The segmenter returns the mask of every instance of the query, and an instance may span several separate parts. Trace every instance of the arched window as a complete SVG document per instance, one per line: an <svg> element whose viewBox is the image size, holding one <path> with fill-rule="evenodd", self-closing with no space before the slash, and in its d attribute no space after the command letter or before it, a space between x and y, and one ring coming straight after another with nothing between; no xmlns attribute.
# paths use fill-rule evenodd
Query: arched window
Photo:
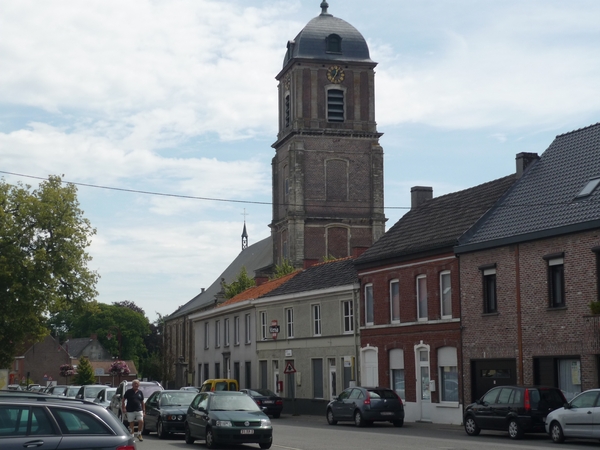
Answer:
<svg viewBox="0 0 600 450"><path fill-rule="evenodd" d="M330 34L326 39L326 48L328 53L342 53L341 42L342 44L342 39L339 35L335 34Z"/></svg>

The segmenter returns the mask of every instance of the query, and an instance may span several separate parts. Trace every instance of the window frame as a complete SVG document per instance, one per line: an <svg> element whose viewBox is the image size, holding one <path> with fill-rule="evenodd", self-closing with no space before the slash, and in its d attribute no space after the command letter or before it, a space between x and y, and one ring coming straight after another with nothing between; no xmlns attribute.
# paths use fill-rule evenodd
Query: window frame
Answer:
<svg viewBox="0 0 600 450"><path fill-rule="evenodd" d="M285 308L284 312L285 316L286 324L286 335L287 339L293 339L294 337L294 312L293 308Z"/></svg>
<svg viewBox="0 0 600 450"><path fill-rule="evenodd" d="M400 307L400 298L399 279L396 278L389 281L389 291L390 313L390 323L396 324L401 322ZM396 297L394 297L394 290L393 286L395 286L397 291ZM397 309L397 317L394 316L395 305Z"/></svg>
<svg viewBox="0 0 600 450"><path fill-rule="evenodd" d="M204 349L209 349L210 341L210 332L209 321L205 322L205 331L204 329L205 335L204 337L205 343Z"/></svg>
<svg viewBox="0 0 600 450"><path fill-rule="evenodd" d="M230 345L229 333L230 331L230 319L228 318L224 318L223 321L224 337L223 344L224 342L224 347L229 347Z"/></svg>
<svg viewBox="0 0 600 450"><path fill-rule="evenodd" d="M373 283L369 283L364 285L364 297L365 303L364 301L365 311L365 326L374 325L374 302ZM371 319L369 322L369 318Z"/></svg>
<svg viewBox="0 0 600 450"><path fill-rule="evenodd" d="M322 325L321 308L321 304L313 304L311 310L312 310L313 328L313 336L318 337L322 336Z"/></svg>
<svg viewBox="0 0 600 450"><path fill-rule="evenodd" d="M246 313L248 314L245 314L245 344L249 344L252 342L251 339L251 318L250 313Z"/></svg>
<svg viewBox="0 0 600 450"><path fill-rule="evenodd" d="M440 291L440 317L443 319L450 319L453 317L452 310L452 287L451 270L447 270L440 272L439 284ZM444 291L444 282L443 284L444 277L447 277L449 285L449 294L447 299L449 303L449 308L450 314L444 314L445 307L444 309L446 299Z"/></svg>
<svg viewBox="0 0 600 450"><path fill-rule="evenodd" d="M268 336L267 331L268 333L267 318L267 313L266 311L262 311L258 314L260 314L261 326L261 339L263 340L267 340Z"/></svg>
<svg viewBox="0 0 600 450"><path fill-rule="evenodd" d="M215 323L215 348L220 348L221 344L220 339L220 320L216 320Z"/></svg>
<svg viewBox="0 0 600 450"><path fill-rule="evenodd" d="M547 263L548 304L548 308L562 308L566 307L565 290L564 261L564 253L543 256Z"/></svg>
<svg viewBox="0 0 600 450"><path fill-rule="evenodd" d="M495 265L492 267L481 268L482 277L483 299L483 314L494 314L498 313L497 283L497 271Z"/></svg>
<svg viewBox="0 0 600 450"><path fill-rule="evenodd" d="M239 340L240 332L240 323L239 316L235 316L234 319L234 345L236 345L236 346L240 344L240 338Z"/></svg>
<svg viewBox="0 0 600 450"><path fill-rule="evenodd" d="M420 274L415 278L416 286L417 314L417 321L422 322L428 321L428 301L427 278L427 274ZM421 288L422 284L424 287L424 292ZM424 300L423 297L423 291L424 293Z"/></svg>
<svg viewBox="0 0 600 450"><path fill-rule="evenodd" d="M342 309L342 313L343 325L342 323L343 330L343 334L354 334L354 320L353 307L354 305L352 300L344 300L341 305Z"/></svg>

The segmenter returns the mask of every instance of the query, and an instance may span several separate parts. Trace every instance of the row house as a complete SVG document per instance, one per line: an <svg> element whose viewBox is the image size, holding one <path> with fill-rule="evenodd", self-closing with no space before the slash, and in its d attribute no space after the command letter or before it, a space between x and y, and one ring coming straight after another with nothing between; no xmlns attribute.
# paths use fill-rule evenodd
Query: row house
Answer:
<svg viewBox="0 0 600 450"><path fill-rule="evenodd" d="M199 386L208 379L221 378L237 379L240 388L257 388L258 384L257 367L257 345L258 337L255 307L256 300L295 276L297 271L275 280L271 280L246 290L212 309L190 315L190 320L193 326L195 354L192 360L197 374L196 385Z"/></svg>
<svg viewBox="0 0 600 450"><path fill-rule="evenodd" d="M600 316L593 314L590 305L599 301L600 205L600 123L558 136L551 145L492 210L461 238L455 250L460 260L460 285L463 334L462 369L464 376L464 396L466 403L478 398L492 386L508 384L538 384L558 386L569 399L581 391L599 386Z"/></svg>
<svg viewBox="0 0 600 450"><path fill-rule="evenodd" d="M461 235L481 217L515 182L516 176L512 175L465 190L434 198L430 187L415 187L411 189L411 209L378 241L357 259L356 264L361 285L360 328L362 379L363 385L392 387L405 402L406 420L458 424L462 423L461 370L459 362L461 358L461 316L459 292L459 265L453 249ZM517 165L524 165L528 159L519 154Z"/></svg>

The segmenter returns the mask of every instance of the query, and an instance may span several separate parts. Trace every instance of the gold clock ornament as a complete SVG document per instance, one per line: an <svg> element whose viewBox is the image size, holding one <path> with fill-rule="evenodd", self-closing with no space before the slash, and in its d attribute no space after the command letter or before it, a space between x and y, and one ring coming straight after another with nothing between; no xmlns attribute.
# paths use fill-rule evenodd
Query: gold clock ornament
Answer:
<svg viewBox="0 0 600 450"><path fill-rule="evenodd" d="M343 68L337 65L334 65L329 68L327 72L327 77L330 82L337 84L341 83L344 79L345 78L345 74Z"/></svg>

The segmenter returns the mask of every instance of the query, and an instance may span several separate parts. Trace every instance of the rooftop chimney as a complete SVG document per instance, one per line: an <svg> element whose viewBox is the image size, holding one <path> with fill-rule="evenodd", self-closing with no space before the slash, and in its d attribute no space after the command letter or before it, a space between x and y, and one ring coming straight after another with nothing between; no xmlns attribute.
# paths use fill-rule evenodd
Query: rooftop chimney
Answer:
<svg viewBox="0 0 600 450"><path fill-rule="evenodd" d="M539 159L538 153L531 153L523 152L516 155L516 173L517 179L521 178L521 177L525 171L531 164Z"/></svg>
<svg viewBox="0 0 600 450"><path fill-rule="evenodd" d="M431 187L420 186L416 186L411 188L411 209L414 209L426 201L433 199L433 188Z"/></svg>

